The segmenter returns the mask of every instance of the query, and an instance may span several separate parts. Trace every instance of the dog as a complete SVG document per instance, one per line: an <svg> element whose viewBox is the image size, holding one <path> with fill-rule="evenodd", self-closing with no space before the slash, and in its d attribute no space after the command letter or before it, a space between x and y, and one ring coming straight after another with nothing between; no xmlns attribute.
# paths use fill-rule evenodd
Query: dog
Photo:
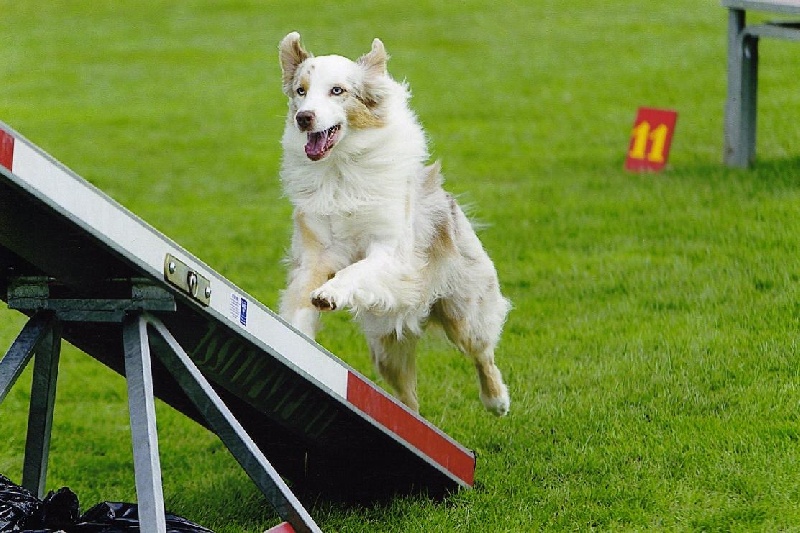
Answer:
<svg viewBox="0 0 800 533"><path fill-rule="evenodd" d="M426 165L429 157L425 133L408 105L410 94L407 85L396 81L387 73L387 54L383 43L375 38L369 52L354 61L337 55L315 56L306 51L297 32L289 33L279 44L283 92L288 98L288 112L281 142L283 151L280 174L284 192L293 205L293 232L288 259L288 283L280 298L280 315L296 329L313 339L319 327L320 313L348 308L365 334L375 368L408 408L418 413L415 347L427 324L439 323L452 343L473 361L479 378L480 398L486 409L497 416L507 415L511 400L493 355L511 304L501 293L496 269L455 198L444 191L440 163Z"/></svg>

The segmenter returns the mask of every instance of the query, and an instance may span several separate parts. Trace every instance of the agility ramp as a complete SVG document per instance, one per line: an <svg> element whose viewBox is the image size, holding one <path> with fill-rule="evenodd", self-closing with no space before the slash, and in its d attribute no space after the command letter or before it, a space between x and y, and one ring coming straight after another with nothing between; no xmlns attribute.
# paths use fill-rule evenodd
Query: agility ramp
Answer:
<svg viewBox="0 0 800 533"><path fill-rule="evenodd" d="M474 484L475 454L409 410L329 352L300 333L212 269L0 121L0 298L31 318L0 363L0 402L32 357L34 371L22 484L40 496L44 489L61 338L127 378L137 492L143 531L164 531L164 512L153 397L159 398L216 433L287 524L296 531L320 530L292 492L300 488L350 499L378 499L397 493L424 491L434 496Z"/></svg>

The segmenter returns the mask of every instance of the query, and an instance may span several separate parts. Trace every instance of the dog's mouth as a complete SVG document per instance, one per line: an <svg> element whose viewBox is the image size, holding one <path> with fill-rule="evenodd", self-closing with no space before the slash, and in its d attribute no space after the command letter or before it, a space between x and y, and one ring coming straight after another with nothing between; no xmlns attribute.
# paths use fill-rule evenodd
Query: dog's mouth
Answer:
<svg viewBox="0 0 800 533"><path fill-rule="evenodd" d="M305 146L305 152L308 158L314 161L320 160L328 154L338 140L341 129L341 125L337 124L326 130L315 132L308 132L307 137L308 140Z"/></svg>

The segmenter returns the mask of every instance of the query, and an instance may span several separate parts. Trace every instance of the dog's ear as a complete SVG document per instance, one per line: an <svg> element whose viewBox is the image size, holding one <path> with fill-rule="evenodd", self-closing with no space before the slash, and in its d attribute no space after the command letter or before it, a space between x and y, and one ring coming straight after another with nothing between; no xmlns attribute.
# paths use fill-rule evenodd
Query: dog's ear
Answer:
<svg viewBox="0 0 800 533"><path fill-rule="evenodd" d="M300 34L297 32L291 32L282 39L279 46L279 56L282 73L283 91L287 96L291 96L292 92L292 81L298 66L312 55L303 48L300 42Z"/></svg>
<svg viewBox="0 0 800 533"><path fill-rule="evenodd" d="M386 65L389 57L381 40L376 37L372 43L371 51L357 59L357 64L363 68L365 73L364 80L364 94L361 96L366 106L373 109L379 105L388 91L387 84L387 72Z"/></svg>
<svg viewBox="0 0 800 533"><path fill-rule="evenodd" d="M375 38L372 43L372 47L370 52L360 57L356 62L365 69L368 75L379 76L386 74L386 64L389 59L381 39Z"/></svg>

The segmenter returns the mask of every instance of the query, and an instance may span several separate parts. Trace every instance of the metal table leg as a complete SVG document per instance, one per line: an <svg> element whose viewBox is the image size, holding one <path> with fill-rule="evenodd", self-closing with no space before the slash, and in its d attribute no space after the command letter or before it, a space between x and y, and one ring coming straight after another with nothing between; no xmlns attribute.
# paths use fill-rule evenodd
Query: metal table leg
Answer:
<svg viewBox="0 0 800 533"><path fill-rule="evenodd" d="M757 86L758 82L758 36L747 34L745 23L745 11L740 9L729 9L728 32L728 58L727 62L728 78L727 96L725 110L725 129L724 164L733 167L748 167L755 159Z"/></svg>

